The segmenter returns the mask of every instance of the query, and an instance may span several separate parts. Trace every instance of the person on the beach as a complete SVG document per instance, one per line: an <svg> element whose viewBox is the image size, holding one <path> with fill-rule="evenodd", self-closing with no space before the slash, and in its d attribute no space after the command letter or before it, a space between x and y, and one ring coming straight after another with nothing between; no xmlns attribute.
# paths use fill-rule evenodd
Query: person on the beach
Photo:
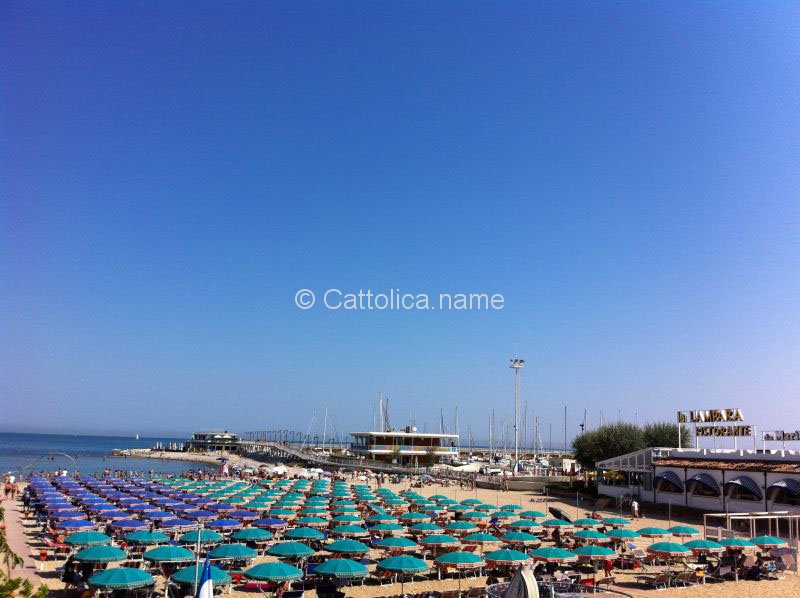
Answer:
<svg viewBox="0 0 800 598"><path fill-rule="evenodd" d="M285 592L289 590L289 582L287 581L282 584L276 589L275 594L277 598L281 598Z"/></svg>
<svg viewBox="0 0 800 598"><path fill-rule="evenodd" d="M603 566L604 575L609 578L612 574L613 568L613 561L610 559L604 559L602 564Z"/></svg>

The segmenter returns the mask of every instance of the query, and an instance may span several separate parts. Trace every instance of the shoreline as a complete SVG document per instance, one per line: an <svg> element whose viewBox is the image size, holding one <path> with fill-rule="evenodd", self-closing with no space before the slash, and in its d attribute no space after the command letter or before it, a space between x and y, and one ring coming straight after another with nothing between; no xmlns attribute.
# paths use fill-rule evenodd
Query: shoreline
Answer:
<svg viewBox="0 0 800 598"><path fill-rule="evenodd" d="M126 455L120 454L113 454L113 458L139 458L155 460L164 460L197 463L202 463L208 465L220 466L219 458L227 458L229 467L235 464L244 468L248 467L257 470L260 466L269 465L269 464L246 457L234 454L222 452L206 453L208 452L198 453L163 451L157 451L151 450L148 452L138 452Z"/></svg>

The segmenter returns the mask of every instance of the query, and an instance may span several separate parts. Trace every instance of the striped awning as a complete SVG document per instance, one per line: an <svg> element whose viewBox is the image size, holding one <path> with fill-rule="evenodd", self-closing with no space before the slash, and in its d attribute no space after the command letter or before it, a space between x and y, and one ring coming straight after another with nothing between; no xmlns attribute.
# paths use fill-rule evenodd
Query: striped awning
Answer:
<svg viewBox="0 0 800 598"><path fill-rule="evenodd" d="M758 499L762 499L763 495L760 487L753 479L747 476L739 476L725 482L726 489L731 486L737 486L745 490Z"/></svg>
<svg viewBox="0 0 800 598"><path fill-rule="evenodd" d="M667 470L660 473L654 476L654 482L661 482L661 484L666 483L673 487L675 490L683 492L683 483L680 478L675 472Z"/></svg>
<svg viewBox="0 0 800 598"><path fill-rule="evenodd" d="M713 477L706 473L699 473L690 477L687 481L687 491L692 491L696 485L701 485L715 493L718 497L721 493L719 485Z"/></svg>
<svg viewBox="0 0 800 598"><path fill-rule="evenodd" d="M768 493L772 494L781 490L785 491L794 497L800 497L800 481L792 478L785 478L771 484L768 488Z"/></svg>

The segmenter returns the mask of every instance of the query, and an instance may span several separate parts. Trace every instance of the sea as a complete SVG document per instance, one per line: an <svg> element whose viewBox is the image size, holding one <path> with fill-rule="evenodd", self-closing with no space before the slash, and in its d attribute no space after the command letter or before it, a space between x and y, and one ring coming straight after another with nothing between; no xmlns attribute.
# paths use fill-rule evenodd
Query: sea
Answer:
<svg viewBox="0 0 800 598"><path fill-rule="evenodd" d="M0 432L0 474L13 472L17 475L28 475L32 472L51 472L65 468L72 474L77 470L84 474L102 473L105 469L145 472L146 476L150 470L167 475L177 475L203 466L197 463L175 460L112 456L114 449L149 448L158 442L165 445L171 442L185 442L186 438L162 438L105 436L10 433Z"/></svg>

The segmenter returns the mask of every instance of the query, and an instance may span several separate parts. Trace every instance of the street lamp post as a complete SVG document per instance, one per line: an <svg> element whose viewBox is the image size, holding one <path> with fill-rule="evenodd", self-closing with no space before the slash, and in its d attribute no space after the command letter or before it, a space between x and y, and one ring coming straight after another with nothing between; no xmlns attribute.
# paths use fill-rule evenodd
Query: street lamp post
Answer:
<svg viewBox="0 0 800 598"><path fill-rule="evenodd" d="M509 367L515 371L515 402L514 411L515 415L514 420L514 433L515 455L514 468L511 473L516 473L519 466L519 423L520 401L520 370L524 367L525 363L524 359L514 358L510 360Z"/></svg>

